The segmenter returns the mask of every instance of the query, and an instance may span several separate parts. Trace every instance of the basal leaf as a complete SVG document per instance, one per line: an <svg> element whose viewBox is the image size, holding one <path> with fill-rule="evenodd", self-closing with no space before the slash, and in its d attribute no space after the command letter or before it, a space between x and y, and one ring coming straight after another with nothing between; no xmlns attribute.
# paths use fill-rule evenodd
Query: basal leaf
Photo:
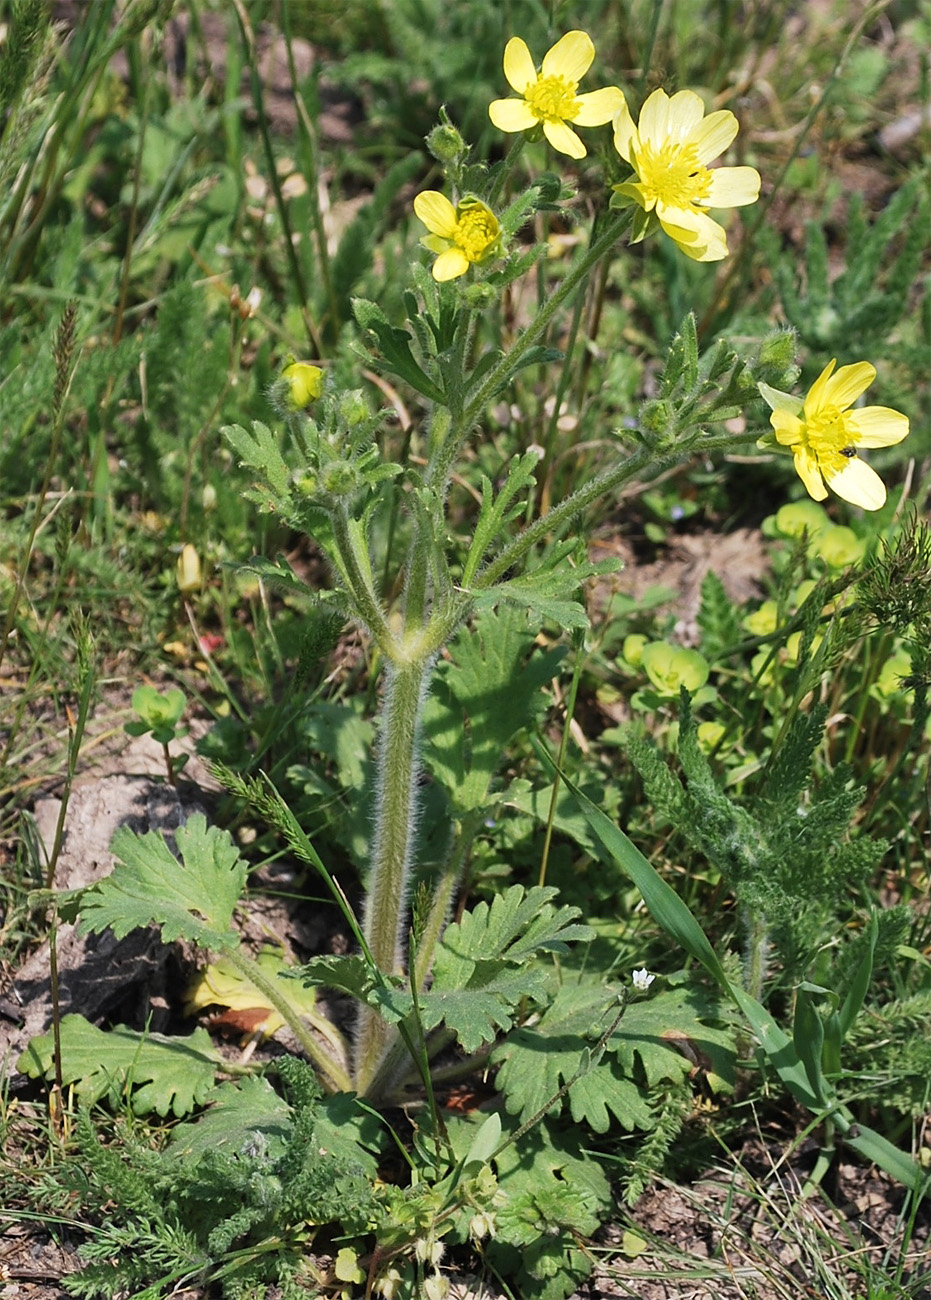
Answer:
<svg viewBox="0 0 931 1300"><path fill-rule="evenodd" d="M536 1024L515 1030L492 1054L492 1062L500 1065L496 1080L506 1099L507 1111L519 1115L521 1124L540 1111L578 1071L585 1053L590 1053L600 1035L608 1029L613 1013L611 991L599 983L564 985ZM568 1104L576 1122L586 1122L596 1133L608 1130L610 1110L624 1128L650 1129L654 1122L642 1089L612 1059L604 1057L572 1084L566 1096L554 1108L557 1114Z"/></svg>
<svg viewBox="0 0 931 1300"><path fill-rule="evenodd" d="M168 1149L183 1160L196 1161L219 1148L239 1154L260 1147L271 1160L277 1159L286 1149L293 1124L293 1111L287 1101L276 1092L267 1078L253 1078L219 1084L206 1099L210 1107L196 1121L178 1125L173 1131ZM360 1105L353 1094L339 1093L329 1097L322 1097L315 1103L314 1146L340 1161L357 1165L373 1176L378 1165L373 1153L379 1149L383 1130L377 1117Z"/></svg>
<svg viewBox="0 0 931 1300"><path fill-rule="evenodd" d="M566 953L568 942L591 939L594 932L587 925L575 923L580 910L572 906L555 907L551 901L557 891L553 888L536 886L528 890L516 884L493 899L491 903L481 902L458 922L448 927L438 948L434 971L434 987L438 989L460 989L469 987L477 964L497 961L523 963L540 951Z"/></svg>
<svg viewBox="0 0 931 1300"><path fill-rule="evenodd" d="M718 1017L718 1009L701 987L685 984L655 992L647 999L635 1001L628 1005L608 1046L627 1076L634 1076L639 1065L648 1088L666 1082L674 1083L686 1077L697 1064L725 1085L733 1085L736 1061L732 1031L713 1023Z"/></svg>
<svg viewBox="0 0 931 1300"><path fill-rule="evenodd" d="M195 814L175 833L181 861L174 856L160 833L150 832L142 837L123 827L113 837L112 850L120 860L111 874L79 896L80 932L98 933L109 927L119 939L138 927L159 926L165 943L185 938L213 951L231 950L239 945L238 935L230 928L233 912L244 887L247 869L227 831L208 826L203 815Z"/></svg>
<svg viewBox="0 0 931 1300"><path fill-rule="evenodd" d="M239 1153L261 1142L266 1152L275 1159L284 1149L291 1124L290 1106L274 1089L267 1078L249 1077L239 1081L221 1083L204 1098L210 1107L195 1121L177 1125L172 1131L168 1150L183 1160L196 1161L208 1153L218 1149Z"/></svg>
<svg viewBox="0 0 931 1300"><path fill-rule="evenodd" d="M184 1010L189 1016L209 1006L226 1008L234 1014L226 1018L227 1027L235 1028L245 1035L260 1033L267 1037L274 1035L286 1023L281 1013L243 972L236 969L228 958L219 957L202 970L187 991ZM315 989L291 980L280 980L280 976L291 971L282 954L274 948L268 947L257 953L256 962L265 975L275 978L293 1013L305 1017L314 1025L322 1020L317 1011Z"/></svg>
<svg viewBox="0 0 931 1300"><path fill-rule="evenodd" d="M543 995L547 978L546 972L540 970L498 971L495 963L484 963L474 967L472 978L467 989L439 991L436 987L418 997L424 1029L430 1031L442 1022L453 1033L464 1050L470 1054L494 1040L499 1031L507 1031L512 1023L512 1009L526 997L532 1002Z"/></svg>
<svg viewBox="0 0 931 1300"><path fill-rule="evenodd" d="M82 1100L89 1105L108 1095L115 1105L126 1092L130 1093L134 1113L183 1116L204 1102L215 1082L215 1075L225 1064L202 1027L183 1038L151 1033L140 1033L121 1026L107 1031L96 1028L80 1015L65 1015L60 1024L62 1081L67 1085L74 1084ZM34 1038L17 1062L17 1069L33 1078L55 1079L54 1042L52 1033Z"/></svg>

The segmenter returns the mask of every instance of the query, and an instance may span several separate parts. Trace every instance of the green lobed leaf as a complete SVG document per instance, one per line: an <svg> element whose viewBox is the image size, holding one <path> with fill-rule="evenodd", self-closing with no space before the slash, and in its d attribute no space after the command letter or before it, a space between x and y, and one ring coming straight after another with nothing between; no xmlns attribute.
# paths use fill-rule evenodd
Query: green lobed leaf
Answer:
<svg viewBox="0 0 931 1300"><path fill-rule="evenodd" d="M554 907L552 900L557 892L554 888L535 886L528 890L519 885L514 885L488 903L483 901L447 929L438 947L434 971L434 986L445 989L467 988L477 963L499 960L518 963L528 961L537 951L566 952L568 942L591 939L594 933L588 925L575 923L581 911L575 906Z"/></svg>
<svg viewBox="0 0 931 1300"><path fill-rule="evenodd" d="M77 1014L65 1015L60 1025L62 1083L75 1086L82 1101L89 1105L107 1095L115 1105L126 1092L130 1094L134 1113L183 1116L205 1101L224 1062L203 1027L186 1037L173 1037L152 1033L141 1033L119 1026L104 1032ZM34 1038L17 1062L17 1069L31 1077L55 1081L54 1038L51 1033Z"/></svg>
<svg viewBox="0 0 931 1300"><path fill-rule="evenodd" d="M411 336L408 331L391 325L380 308L371 301L357 297L352 299L353 311L360 326L374 333L381 356L376 363L398 375L428 399L441 405L445 403L445 395L419 365L413 355L410 344Z"/></svg>
<svg viewBox="0 0 931 1300"><path fill-rule="evenodd" d="M472 595L477 609L503 601L526 609L536 623L551 622L563 628L588 628L588 616L580 597L584 582L592 577L617 571L621 563L614 558L592 563L579 554L578 539L569 539L554 545L540 566L515 578L487 586L482 583L482 572L478 575ZM566 562L571 555L574 562Z"/></svg>
<svg viewBox="0 0 931 1300"><path fill-rule="evenodd" d="M428 991L419 995L418 1000L423 1027L428 1032L443 1023L468 1054L495 1040L498 1032L510 1030L513 1020L512 1009L525 999L532 1003L543 996L547 980L546 972L522 969L501 971L499 962L474 963L472 975L465 989L437 989L436 984Z"/></svg>
<svg viewBox="0 0 931 1300"><path fill-rule="evenodd" d="M424 712L425 761L435 777L446 787L457 815L485 806L488 789L509 739L536 716L544 704L541 688L552 680L566 651L531 652L535 638L524 614L516 610L486 610L479 614L472 629L462 629L449 648L450 659L438 666Z"/></svg>
<svg viewBox="0 0 931 1300"><path fill-rule="evenodd" d="M240 464L259 473L272 492L280 499L286 501L290 498L290 471L281 454L277 438L267 426L259 421L252 421L251 433L239 425L226 426L220 431L240 459Z"/></svg>
<svg viewBox="0 0 931 1300"><path fill-rule="evenodd" d="M80 933L99 933L109 927L118 939L139 928L158 926L166 943L185 938L213 951L228 951L239 946L239 936L230 927L234 909L240 898L248 870L228 832L207 824L203 814L194 814L175 834L181 862L173 855L162 835L151 831L142 837L124 827L117 831L110 847L119 860L112 873L79 896Z"/></svg>
<svg viewBox="0 0 931 1300"><path fill-rule="evenodd" d="M498 1065L497 1084L506 1099L506 1109L525 1123L550 1103L565 1083L572 1078L610 1021L610 1008L617 1003L602 983L564 985L536 1024L517 1029L492 1053L492 1062ZM570 1086L567 1097L559 1100L555 1114L569 1104L574 1121L587 1123L595 1132L606 1132L610 1124L609 1110L626 1129L652 1127L652 1116L643 1092L614 1061L603 1058Z"/></svg>
<svg viewBox="0 0 931 1300"><path fill-rule="evenodd" d="M275 562L256 553L246 562L225 564L224 567L234 572L252 574L272 589L287 594L298 594L311 597L316 601L320 601L320 594L301 580L283 555L277 555Z"/></svg>
<svg viewBox="0 0 931 1300"><path fill-rule="evenodd" d="M211 1152L222 1149L238 1153L259 1142L273 1160L284 1151L291 1125L291 1114L289 1105L274 1089L267 1078L249 1077L235 1082L227 1081L216 1086L202 1099L209 1107L196 1121L179 1124L172 1131L167 1151L183 1160L196 1161Z"/></svg>

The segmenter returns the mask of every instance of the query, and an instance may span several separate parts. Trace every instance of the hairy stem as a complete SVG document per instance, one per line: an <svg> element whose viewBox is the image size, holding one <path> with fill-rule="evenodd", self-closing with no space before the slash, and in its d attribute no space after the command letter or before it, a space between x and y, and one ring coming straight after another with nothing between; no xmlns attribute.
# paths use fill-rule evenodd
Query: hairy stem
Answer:
<svg viewBox="0 0 931 1300"><path fill-rule="evenodd" d="M416 828L416 792L418 772L418 736L421 707L433 655L391 665L388 670L378 754L376 822L362 929L376 967L386 975L399 974L402 964L402 935L413 841ZM356 1086L363 1095L373 1079L390 1037L387 1024L367 1008L363 1008L359 1017L355 1067Z"/></svg>
<svg viewBox="0 0 931 1300"><path fill-rule="evenodd" d="M257 988L291 1028L306 1053L320 1074L325 1087L332 1091L349 1091L353 1087L348 1072L335 1056L321 1046L307 1027L304 1016L297 1013L282 992L280 982L266 973L258 962L251 959L237 948L223 954L239 973ZM337 1050L341 1045L341 1037L333 1026L321 1017L314 1017L318 1029Z"/></svg>

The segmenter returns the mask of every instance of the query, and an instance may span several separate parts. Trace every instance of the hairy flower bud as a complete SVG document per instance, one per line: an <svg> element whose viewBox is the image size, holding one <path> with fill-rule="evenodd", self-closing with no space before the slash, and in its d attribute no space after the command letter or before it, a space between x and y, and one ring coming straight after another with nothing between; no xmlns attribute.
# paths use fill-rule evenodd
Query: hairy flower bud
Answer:
<svg viewBox="0 0 931 1300"><path fill-rule="evenodd" d="M324 383L324 372L318 367L306 362L295 362L286 367L281 376L286 385L285 404L293 411L300 411L322 395Z"/></svg>
<svg viewBox="0 0 931 1300"><path fill-rule="evenodd" d="M437 161L445 165L455 164L468 151L468 147L461 134L448 118L444 108L440 109L441 122L427 134L426 143L428 150Z"/></svg>

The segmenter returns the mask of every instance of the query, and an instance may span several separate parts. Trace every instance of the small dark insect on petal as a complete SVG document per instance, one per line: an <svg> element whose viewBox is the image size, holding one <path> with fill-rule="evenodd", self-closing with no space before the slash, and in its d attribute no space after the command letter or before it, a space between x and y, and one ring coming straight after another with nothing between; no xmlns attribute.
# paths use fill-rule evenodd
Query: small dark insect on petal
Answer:
<svg viewBox="0 0 931 1300"><path fill-rule="evenodd" d="M855 458L857 454L855 447L849 446L841 449L840 454L847 458Z"/></svg>

